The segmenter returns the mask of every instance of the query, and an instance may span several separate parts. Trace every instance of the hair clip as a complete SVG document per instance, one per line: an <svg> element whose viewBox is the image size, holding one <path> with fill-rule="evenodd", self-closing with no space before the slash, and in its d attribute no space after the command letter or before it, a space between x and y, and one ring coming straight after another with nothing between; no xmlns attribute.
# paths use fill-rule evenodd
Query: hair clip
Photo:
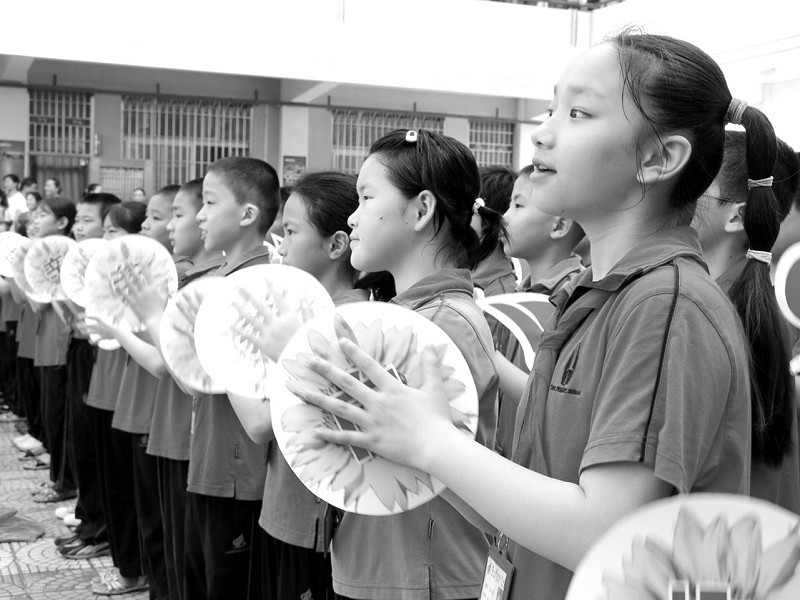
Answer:
<svg viewBox="0 0 800 600"><path fill-rule="evenodd" d="M767 251L760 251L748 249L746 255L746 259L753 259L764 263L768 265L772 263L772 253Z"/></svg>
<svg viewBox="0 0 800 600"><path fill-rule="evenodd" d="M418 133L417 131L412 129L407 131L405 137L405 141L409 143L416 143L418 139Z"/></svg>
<svg viewBox="0 0 800 600"><path fill-rule="evenodd" d="M774 177L770 176L765 178L756 180L750 179L747 180L748 188L749 189L756 187L772 187Z"/></svg>
<svg viewBox="0 0 800 600"><path fill-rule="evenodd" d="M741 125L742 123L741 119L748 104L745 102L732 97L725 114L725 120L734 125Z"/></svg>
<svg viewBox="0 0 800 600"><path fill-rule="evenodd" d="M485 207L485 201L481 198L479 197L474 201L473 206L473 212L474 214L478 214L479 210L481 207Z"/></svg>

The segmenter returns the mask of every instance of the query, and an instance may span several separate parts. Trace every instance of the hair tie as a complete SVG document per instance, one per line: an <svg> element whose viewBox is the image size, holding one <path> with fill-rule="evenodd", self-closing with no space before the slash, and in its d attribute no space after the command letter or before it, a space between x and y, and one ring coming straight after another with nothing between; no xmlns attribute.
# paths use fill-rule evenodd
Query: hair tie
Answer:
<svg viewBox="0 0 800 600"><path fill-rule="evenodd" d="M736 125L742 125L742 117L747 106L747 103L736 98L732 98L725 114L725 120L730 123Z"/></svg>
<svg viewBox="0 0 800 600"><path fill-rule="evenodd" d="M418 139L418 133L417 131L412 129L407 131L405 137L405 141L409 143L416 143Z"/></svg>
<svg viewBox="0 0 800 600"><path fill-rule="evenodd" d="M478 214L479 210L481 207L485 207L485 201L481 198L479 197L474 201L472 209L474 214Z"/></svg>
<svg viewBox="0 0 800 600"><path fill-rule="evenodd" d="M772 263L772 253L767 251L760 251L748 249L746 255L747 259L753 259L764 263L768 265Z"/></svg>
<svg viewBox="0 0 800 600"><path fill-rule="evenodd" d="M774 177L770 176L765 178L756 180L750 179L747 180L748 189L756 187L772 187Z"/></svg>

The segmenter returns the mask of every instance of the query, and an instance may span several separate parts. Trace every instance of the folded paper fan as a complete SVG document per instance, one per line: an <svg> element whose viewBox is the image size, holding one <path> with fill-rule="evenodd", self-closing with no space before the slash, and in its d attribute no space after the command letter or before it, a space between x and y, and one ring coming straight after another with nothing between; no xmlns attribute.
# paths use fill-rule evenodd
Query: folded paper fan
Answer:
<svg viewBox="0 0 800 600"><path fill-rule="evenodd" d="M55 300L63 300L67 298L60 286L61 276L61 266L65 256L70 248L77 246L77 242L71 238L63 235L53 235L35 240L26 254L24 262L24 272L31 289L29 295L32 300L42 303L49 303Z"/></svg>
<svg viewBox="0 0 800 600"><path fill-rule="evenodd" d="M422 350L429 345L438 353L443 366L442 373L454 423L466 436L475 437L478 423L478 395L468 364L454 342L433 322L406 308L378 302L358 302L338 307L335 316L326 314L312 320L296 333L284 350L270 379L270 406L276 441L291 468L308 489L325 501L346 511L369 515L395 514L415 508L432 499L445 489L442 483L424 472L389 460L360 448L323 442L314 437L314 430L323 427L342 430L358 429L356 425L306 402L287 388L289 382L355 403L354 399L305 366L307 359L316 357L328 360L369 386L370 382L366 375L352 365L339 348L338 339L344 337L351 339L396 378L413 388L422 386Z"/></svg>

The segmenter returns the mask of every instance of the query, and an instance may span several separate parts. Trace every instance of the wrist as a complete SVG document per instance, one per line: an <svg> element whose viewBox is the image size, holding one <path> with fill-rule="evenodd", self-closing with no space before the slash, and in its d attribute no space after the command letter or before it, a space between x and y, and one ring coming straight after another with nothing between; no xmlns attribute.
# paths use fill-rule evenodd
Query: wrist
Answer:
<svg viewBox="0 0 800 600"><path fill-rule="evenodd" d="M442 480L441 473L447 469L446 460L465 442L469 442L470 438L456 428L452 423L442 422L442 426L434 428L428 433L426 442L418 446L417 468Z"/></svg>

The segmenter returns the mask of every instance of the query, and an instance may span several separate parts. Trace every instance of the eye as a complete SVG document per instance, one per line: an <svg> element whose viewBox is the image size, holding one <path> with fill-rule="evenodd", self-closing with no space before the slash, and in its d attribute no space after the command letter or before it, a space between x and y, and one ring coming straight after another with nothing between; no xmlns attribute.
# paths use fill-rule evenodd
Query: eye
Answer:
<svg viewBox="0 0 800 600"><path fill-rule="evenodd" d="M577 108L572 108L570 111L570 117L573 118L586 118L590 116L587 112L581 109Z"/></svg>
<svg viewBox="0 0 800 600"><path fill-rule="evenodd" d="M547 118L549 118L553 116L554 112L554 108L553 107L549 107L545 110L545 114L547 115Z"/></svg>

